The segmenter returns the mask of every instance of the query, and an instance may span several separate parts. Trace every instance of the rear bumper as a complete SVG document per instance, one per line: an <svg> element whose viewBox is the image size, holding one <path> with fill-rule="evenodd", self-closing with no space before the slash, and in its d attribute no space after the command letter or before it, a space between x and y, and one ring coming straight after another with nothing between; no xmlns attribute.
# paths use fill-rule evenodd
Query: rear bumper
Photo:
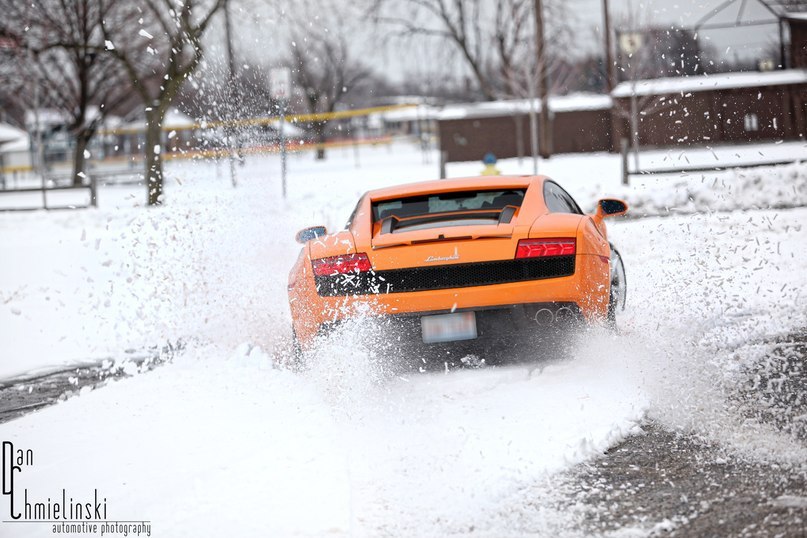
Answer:
<svg viewBox="0 0 807 538"><path fill-rule="evenodd" d="M421 317L448 312L427 312L377 316L370 321L367 334L362 334L363 339L370 339L374 347L390 357L412 357L432 364L446 362L454 364L463 357L472 354L484 357L488 362L498 360L504 361L532 356L548 345L554 353L559 348L557 337L565 335L566 331L584 323L584 317L578 305L574 303L553 302L522 304L484 308L463 309L456 312L474 311L478 336L474 339L437 343L424 343L422 339ZM324 323L319 330L319 336L326 336L338 330L345 320Z"/></svg>
<svg viewBox="0 0 807 538"><path fill-rule="evenodd" d="M352 296L319 296L312 276L303 289L295 289L290 294L292 316L295 333L303 346L308 346L319 332L333 326L342 320L365 316L402 320L409 318L419 319L421 315L473 310L479 312L508 312L515 325L521 323L518 318L528 318L535 305L573 304L580 318L590 321L606 318L609 288L609 266L598 255L576 255L574 275L493 285L423 291ZM482 318L502 316L502 313L481 314ZM526 314L512 313L522 309ZM488 322L485 318L480 322L483 326Z"/></svg>
<svg viewBox="0 0 807 538"><path fill-rule="evenodd" d="M576 324L583 323L585 319L578 305L570 302L548 302L546 303L533 303L491 307L457 309L453 312L475 312L478 336L476 340L491 340L516 336L525 332L532 333L555 328L563 328ZM424 316L451 313L451 310L376 316L380 327L417 340L421 336L420 319ZM320 336L326 335L342 324L345 320L327 322L321 325L318 332Z"/></svg>

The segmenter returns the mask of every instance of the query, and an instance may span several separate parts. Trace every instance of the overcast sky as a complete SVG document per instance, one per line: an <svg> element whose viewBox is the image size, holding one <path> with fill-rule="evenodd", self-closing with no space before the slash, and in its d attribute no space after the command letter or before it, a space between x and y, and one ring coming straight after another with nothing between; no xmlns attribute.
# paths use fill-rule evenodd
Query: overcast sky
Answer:
<svg viewBox="0 0 807 538"><path fill-rule="evenodd" d="M626 22L632 12L640 15L639 23L655 24L669 24L681 27L693 27L701 19L707 16L722 4L725 0L611 0L610 5L613 27L617 29ZM728 52L733 58L735 54L741 57L754 57L771 42L778 41L778 27L774 24L760 26L752 26L723 30L705 30L700 32L700 37L713 42L720 53L725 53L727 48L731 47ZM775 18L756 0L738 1L709 20L706 24L734 23L741 14L740 20L744 22L773 20ZM581 29L602 26L602 0L567 0L567 4L575 7L576 23ZM742 14L739 9L745 4Z"/></svg>
<svg viewBox="0 0 807 538"><path fill-rule="evenodd" d="M394 81L399 81L421 70L424 62L435 64L443 51L431 45L425 50L412 50L393 41L382 48L379 43L378 28L359 17L355 17L351 38L365 62ZM295 0L276 0L272 3L258 2L234 14L238 56L254 60L281 57L288 49L288 39L284 37L283 26L276 3ZM629 20L638 20L639 25L675 25L681 27L692 27L702 18L722 4L725 0L610 0L612 23L614 29L626 28ZM778 43L778 28L775 23L762 26L750 26L725 30L702 30L698 37L713 44L718 53L733 59L758 58L764 50ZM603 19L602 0L553 0L565 2L570 13L568 22L575 30L579 45L569 54L578 55L602 50L601 28ZM736 22L744 3L741 20L745 22L772 20L773 16L756 0L737 0L733 5L710 20L708 24ZM340 7L344 1L345 11L349 11L357 2L350 0L331 0ZM323 18L311 24L332 25L332 21ZM221 53L221 48L213 46L213 52Z"/></svg>

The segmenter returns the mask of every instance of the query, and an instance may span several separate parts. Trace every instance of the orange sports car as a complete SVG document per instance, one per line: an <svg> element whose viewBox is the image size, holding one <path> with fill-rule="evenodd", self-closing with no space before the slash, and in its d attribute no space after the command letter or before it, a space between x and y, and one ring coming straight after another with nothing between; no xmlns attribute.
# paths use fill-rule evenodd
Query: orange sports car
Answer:
<svg viewBox="0 0 807 538"><path fill-rule="evenodd" d="M483 343L491 344L497 349L516 340L514 336L537 334L574 322L612 321L625 300L625 274L621 257L608 240L604 217L625 214L628 206L616 198L599 200L595 214L585 214L574 200L558 183L544 176L507 176L429 181L374 190L362 195L343 230L329 233L322 225L301 230L295 238L304 246L289 275L288 290L296 351L306 350L321 336L348 319L365 316L381 319L398 332L395 338L433 349Z"/></svg>

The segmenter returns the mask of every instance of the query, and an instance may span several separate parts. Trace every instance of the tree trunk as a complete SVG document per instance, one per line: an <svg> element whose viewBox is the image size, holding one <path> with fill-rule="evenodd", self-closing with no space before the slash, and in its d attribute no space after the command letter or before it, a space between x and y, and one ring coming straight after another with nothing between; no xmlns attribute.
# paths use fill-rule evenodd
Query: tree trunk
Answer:
<svg viewBox="0 0 807 538"><path fill-rule="evenodd" d="M326 156L325 144L326 140L326 126L325 122L318 122L315 129L317 145L316 154L316 160L325 160Z"/></svg>
<svg viewBox="0 0 807 538"><path fill-rule="evenodd" d="M79 186L83 184L84 176L86 172L86 163L85 152L93 133L88 129L82 129L75 135L76 143L74 152L73 165L72 184L75 186Z"/></svg>
<svg viewBox="0 0 807 538"><path fill-rule="evenodd" d="M636 84L634 83L630 103L631 106L630 121L632 148L634 156L634 167L637 172L640 169L639 164L639 119L638 106L635 88Z"/></svg>
<svg viewBox="0 0 807 538"><path fill-rule="evenodd" d="M161 137L162 131L162 124L164 117L164 111L159 107L155 107L151 110L146 112L145 153L145 176L148 193L148 206L160 205L163 201L163 172L161 155L163 150Z"/></svg>
<svg viewBox="0 0 807 538"><path fill-rule="evenodd" d="M535 0L534 12L535 22L535 50L537 66L537 88L538 98L541 103L541 110L538 118L539 126L539 153L542 158L547 159L553 154L551 115L549 108L549 82L547 56L545 48L543 5L541 0Z"/></svg>

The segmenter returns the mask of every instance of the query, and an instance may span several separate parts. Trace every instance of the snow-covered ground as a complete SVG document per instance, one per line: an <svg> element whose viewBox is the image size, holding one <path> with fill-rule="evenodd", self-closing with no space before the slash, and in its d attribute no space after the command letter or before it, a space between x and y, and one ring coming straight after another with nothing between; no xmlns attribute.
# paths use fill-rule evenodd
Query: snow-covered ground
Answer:
<svg viewBox="0 0 807 538"><path fill-rule="evenodd" d="M632 431L645 416L692 431L747 456L804 462L807 452L789 438L742 418L728 405L724 391L747 357L736 351L753 342L807 326L806 208L742 211L742 207L805 206L805 165L755 170L754 188L736 171L709 177L644 178L628 191L620 187L618 156L560 156L541 164L541 172L554 176L588 209L600 194L619 194L647 209L668 202L693 214L615 222L609 227L627 265L629 290L619 336L595 329L581 336L574 360L534 367L486 368L441 374L388 374L395 357L378 357L351 331L336 336L317 353L310 369L297 375L276 366L286 352L290 333L285 292L287 272L298 252L292 233L311 223L340 228L360 192L379 186L434 177L437 158L401 144L361 150L358 168L351 150L334 150L323 164L298 155L290 161L289 199L281 199L277 157L253 157L239 170L239 188L231 188L226 166L192 162L171 164L164 208L142 209L142 188L110 187L100 190L100 210L0 215L0 378L77 361L107 359L121 367L127 357L167 342L183 341L186 347L173 361L147 374L123 379L0 427L0 438L34 449L41 465L24 471L25 486L45 497L64 487L79 494L96 488L108 498L110 519L151 520L154 536L287 535L438 535L473 532L484 535L576 535L578 512L552 481L558 471L600 453ZM723 148L723 161L747 162L754 153L804 155L804 144ZM682 196L680 191L708 193L715 180L723 187L724 212L707 212L714 199ZM450 164L451 176L477 174L479 163ZM504 173L529 173L530 161L499 163ZM715 159L708 149L665 158ZM11 535L36 535L37 529L21 526ZM665 166L663 153L648 165Z"/></svg>

